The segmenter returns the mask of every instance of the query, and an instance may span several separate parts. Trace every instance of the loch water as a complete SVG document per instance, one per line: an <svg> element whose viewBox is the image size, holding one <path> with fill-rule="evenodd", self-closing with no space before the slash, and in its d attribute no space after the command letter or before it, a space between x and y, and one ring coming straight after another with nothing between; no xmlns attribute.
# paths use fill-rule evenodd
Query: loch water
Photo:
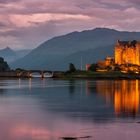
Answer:
<svg viewBox="0 0 140 140"><path fill-rule="evenodd" d="M71 137L84 140L84 139L89 140L140 140L140 80L67 80L45 79L35 78L33 79L0 79L0 139L3 140L60 140L66 137Z"/></svg>

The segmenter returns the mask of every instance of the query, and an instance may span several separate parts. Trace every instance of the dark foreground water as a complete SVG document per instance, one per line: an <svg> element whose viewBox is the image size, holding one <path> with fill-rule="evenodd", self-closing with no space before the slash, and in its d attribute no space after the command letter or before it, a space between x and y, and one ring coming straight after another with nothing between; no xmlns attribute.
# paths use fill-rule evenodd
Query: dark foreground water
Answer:
<svg viewBox="0 0 140 140"><path fill-rule="evenodd" d="M140 81L136 80L117 80L113 81L101 80L57 80L47 79L43 80L39 79L33 79L25 80L18 79L14 80L0 80L0 140L61 140L62 137L76 137L80 140L80 139L95 140L140 140L140 116L139 111L140 93L139 95L140 87ZM85 138L87 136L91 137Z"/></svg>

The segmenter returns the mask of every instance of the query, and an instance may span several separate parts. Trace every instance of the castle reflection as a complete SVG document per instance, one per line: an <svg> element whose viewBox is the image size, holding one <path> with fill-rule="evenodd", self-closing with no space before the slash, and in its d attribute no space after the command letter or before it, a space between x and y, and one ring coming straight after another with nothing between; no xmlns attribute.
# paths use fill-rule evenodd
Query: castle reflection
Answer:
<svg viewBox="0 0 140 140"><path fill-rule="evenodd" d="M104 98L106 102L108 105L112 105L113 103L114 109L116 116L124 115L125 116L131 115L132 116L136 116L138 114L139 110L139 81L137 80L120 80L108 81L104 80L106 81L96 81L96 91L99 96ZM90 81L87 81L86 84L86 89L87 93L85 94L89 95L91 93L90 88L91 90L92 84L90 87Z"/></svg>

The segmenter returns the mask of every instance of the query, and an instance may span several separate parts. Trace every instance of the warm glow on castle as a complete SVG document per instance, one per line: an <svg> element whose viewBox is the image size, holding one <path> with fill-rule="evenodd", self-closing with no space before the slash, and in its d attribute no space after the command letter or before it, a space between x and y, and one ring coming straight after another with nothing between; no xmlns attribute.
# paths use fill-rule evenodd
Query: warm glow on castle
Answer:
<svg viewBox="0 0 140 140"><path fill-rule="evenodd" d="M131 42L127 41L118 41L115 47L115 63L119 65L124 64L140 65L140 42L134 41Z"/></svg>

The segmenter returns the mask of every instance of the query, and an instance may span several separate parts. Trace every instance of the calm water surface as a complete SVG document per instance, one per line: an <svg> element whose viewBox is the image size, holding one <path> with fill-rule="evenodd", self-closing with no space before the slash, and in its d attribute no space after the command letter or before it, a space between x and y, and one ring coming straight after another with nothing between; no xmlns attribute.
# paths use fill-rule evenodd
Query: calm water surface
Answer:
<svg viewBox="0 0 140 140"><path fill-rule="evenodd" d="M117 80L113 81L101 80L57 80L47 79L43 80L39 79L28 79L24 80L18 79L13 80L0 80L0 139L3 140L61 140L62 137L78 137L80 139L84 139L80 137L92 136L86 140L140 140L140 116L139 111L140 93L139 95L140 87L140 81L136 80Z"/></svg>

